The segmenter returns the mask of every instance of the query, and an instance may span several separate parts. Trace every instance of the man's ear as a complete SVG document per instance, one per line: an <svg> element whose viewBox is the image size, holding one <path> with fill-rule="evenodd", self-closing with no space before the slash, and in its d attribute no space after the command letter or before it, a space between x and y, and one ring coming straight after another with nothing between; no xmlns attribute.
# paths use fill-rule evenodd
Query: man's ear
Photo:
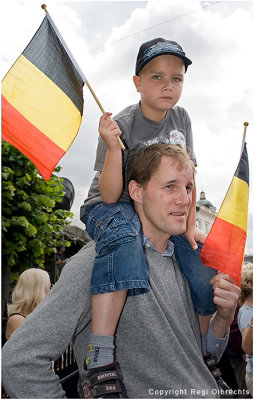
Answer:
<svg viewBox="0 0 254 400"><path fill-rule="evenodd" d="M141 92L141 80L139 76L135 75L133 77L133 81L136 88L137 92Z"/></svg>
<svg viewBox="0 0 254 400"><path fill-rule="evenodd" d="M142 201L142 186L139 185L135 180L131 180L128 186L129 194L132 200L135 202L141 203Z"/></svg>

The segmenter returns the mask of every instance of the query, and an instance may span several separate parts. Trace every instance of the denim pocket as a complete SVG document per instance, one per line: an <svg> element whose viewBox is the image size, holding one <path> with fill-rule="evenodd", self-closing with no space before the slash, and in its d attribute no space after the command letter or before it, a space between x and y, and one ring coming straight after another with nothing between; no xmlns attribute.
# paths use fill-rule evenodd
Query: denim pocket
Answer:
<svg viewBox="0 0 254 400"><path fill-rule="evenodd" d="M127 242L135 240L137 238L138 232L135 228L127 214L119 207L115 207L110 214L97 219L94 230L94 236L96 244L96 253L99 255L112 251L115 247Z"/></svg>

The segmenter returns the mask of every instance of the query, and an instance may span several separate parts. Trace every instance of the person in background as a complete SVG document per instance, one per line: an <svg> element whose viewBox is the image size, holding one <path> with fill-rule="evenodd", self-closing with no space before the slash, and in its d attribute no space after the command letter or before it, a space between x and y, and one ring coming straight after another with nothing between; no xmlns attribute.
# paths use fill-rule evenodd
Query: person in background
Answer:
<svg viewBox="0 0 254 400"><path fill-rule="evenodd" d="M49 291L50 291L51 285L49 274L44 270L35 268L30 268L21 273L16 285L12 294L12 303L8 307L8 318L6 326L5 335L7 341L15 330L23 323L25 319L35 308L42 300Z"/></svg>
<svg viewBox="0 0 254 400"><path fill-rule="evenodd" d="M242 336L242 348L246 355L246 373L245 377L247 389L250 391L251 396L253 396L253 265L250 263L243 266L241 278L241 286L240 307L238 315L238 323Z"/></svg>

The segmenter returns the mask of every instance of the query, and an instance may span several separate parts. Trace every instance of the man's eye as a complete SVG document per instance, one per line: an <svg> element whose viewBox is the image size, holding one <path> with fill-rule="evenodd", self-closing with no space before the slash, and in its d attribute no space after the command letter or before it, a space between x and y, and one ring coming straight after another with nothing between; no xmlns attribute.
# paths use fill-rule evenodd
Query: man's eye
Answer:
<svg viewBox="0 0 254 400"><path fill-rule="evenodd" d="M171 191L175 191L176 189L176 187L175 186L170 184L171 185L168 185L165 187Z"/></svg>
<svg viewBox="0 0 254 400"><path fill-rule="evenodd" d="M181 82L183 80L179 77L175 77L174 76L173 81L177 82Z"/></svg>
<svg viewBox="0 0 254 400"><path fill-rule="evenodd" d="M186 190L188 194L189 193L192 191L192 187L190 186L186 186Z"/></svg>

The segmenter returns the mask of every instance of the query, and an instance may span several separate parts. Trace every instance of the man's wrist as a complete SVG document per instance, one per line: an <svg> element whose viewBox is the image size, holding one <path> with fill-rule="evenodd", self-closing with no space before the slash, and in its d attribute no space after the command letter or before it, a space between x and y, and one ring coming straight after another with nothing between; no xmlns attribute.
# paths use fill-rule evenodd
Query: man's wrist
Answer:
<svg viewBox="0 0 254 400"><path fill-rule="evenodd" d="M217 311L214 317L212 318L211 323L211 328L215 336L222 339L223 338L224 338L227 332L229 327L233 320L233 316L232 318L226 318L220 315Z"/></svg>

